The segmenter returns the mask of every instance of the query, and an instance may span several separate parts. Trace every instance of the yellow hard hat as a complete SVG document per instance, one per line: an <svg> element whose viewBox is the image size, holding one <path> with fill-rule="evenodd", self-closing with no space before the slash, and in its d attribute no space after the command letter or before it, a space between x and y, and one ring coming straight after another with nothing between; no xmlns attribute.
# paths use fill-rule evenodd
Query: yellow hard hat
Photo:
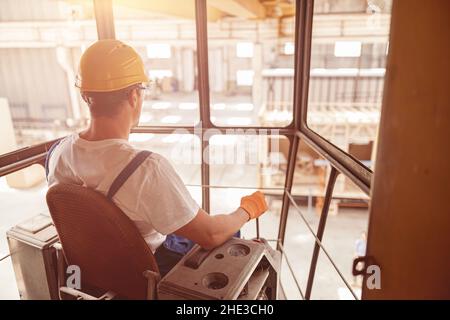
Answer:
<svg viewBox="0 0 450 320"><path fill-rule="evenodd" d="M79 73L76 80L76 84L82 91L93 92L105 92L119 90L138 83L147 83L149 80L145 72L144 64L140 56L133 48L118 40L99 40L88 48L83 54L80 60Z"/></svg>

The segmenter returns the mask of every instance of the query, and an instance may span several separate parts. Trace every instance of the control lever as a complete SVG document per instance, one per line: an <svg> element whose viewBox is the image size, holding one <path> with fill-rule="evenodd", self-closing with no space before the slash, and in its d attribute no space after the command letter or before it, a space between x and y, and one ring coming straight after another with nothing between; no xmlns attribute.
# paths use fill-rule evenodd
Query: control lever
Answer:
<svg viewBox="0 0 450 320"><path fill-rule="evenodd" d="M190 268L194 269L198 269L204 260L208 257L212 250L207 250L199 246L198 246L188 259L184 262L184 265Z"/></svg>
<svg viewBox="0 0 450 320"><path fill-rule="evenodd" d="M259 222L259 218L256 218L256 226L257 240L261 239L260 238Z"/></svg>

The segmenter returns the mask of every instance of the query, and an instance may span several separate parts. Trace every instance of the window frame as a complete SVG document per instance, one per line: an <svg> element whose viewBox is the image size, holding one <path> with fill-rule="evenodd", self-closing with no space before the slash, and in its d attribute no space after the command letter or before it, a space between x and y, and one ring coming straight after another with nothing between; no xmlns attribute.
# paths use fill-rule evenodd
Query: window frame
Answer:
<svg viewBox="0 0 450 320"><path fill-rule="evenodd" d="M187 133L196 135L200 138L202 155L209 145L209 139L204 140L204 132L209 129L214 129L223 134L228 130L237 130L260 129L277 130L277 136L285 136L289 141L289 153L283 194L278 235L276 240L277 248L288 261L283 248L288 214L290 205L301 214L291 194L296 160L299 144L302 139L320 155L330 162L331 172L326 188L326 194L317 232L310 229L316 239L305 296L296 282L302 296L309 300L317 262L318 253L322 250L328 255L321 243L324 229L337 175L342 174L351 179L365 194L370 195L372 172L354 157L339 148L309 128L307 124L308 97L314 0L296 0L295 25L294 75L293 120L289 125L281 127L255 126L218 126L211 122L209 83L208 52L207 23L207 0L195 0L195 9L198 85L200 119L202 126L200 133L192 126L140 126L133 128L132 133L142 133L169 134L178 129L185 129ZM0 177L19 170L37 163L43 165L48 151L52 145L61 139L51 141L23 148L0 156ZM115 38L115 32L112 0L93 0L98 35L98 39L110 39ZM210 187L210 170L206 153L206 159L202 156L201 167L202 206L208 213L210 209ZM343 279L347 286L356 298L355 294L346 281ZM338 273L342 276L339 270L335 267Z"/></svg>
<svg viewBox="0 0 450 320"><path fill-rule="evenodd" d="M294 105L299 108L299 112L300 116L296 118L296 126L298 129L297 135L301 138L325 158L341 173L348 177L360 188L368 195L370 194L371 181L373 172L354 157L341 149L317 133L308 126L307 121L309 86L312 34L314 9L314 0L303 0L304 5L302 15L298 18L303 21L304 34L296 33L296 42L302 46L297 51L297 45L295 51L297 66L295 71L296 77L294 82L297 99L294 98ZM305 53L302 58L300 53Z"/></svg>

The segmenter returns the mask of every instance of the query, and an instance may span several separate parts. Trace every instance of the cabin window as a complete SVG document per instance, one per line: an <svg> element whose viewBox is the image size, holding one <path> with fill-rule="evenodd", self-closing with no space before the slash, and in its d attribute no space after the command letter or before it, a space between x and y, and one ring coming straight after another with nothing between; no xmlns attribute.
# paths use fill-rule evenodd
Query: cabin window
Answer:
<svg viewBox="0 0 450 320"><path fill-rule="evenodd" d="M158 1L113 1L113 7L114 25L116 38L132 45L141 55L151 82L144 102L139 126L145 127L156 126L194 126L200 121L199 110L197 68L197 47L196 40L195 7L194 1L179 2L175 7L180 6L180 8L172 9ZM172 15L166 12L163 10L172 10Z"/></svg>
<svg viewBox="0 0 450 320"><path fill-rule="evenodd" d="M212 123L218 126L272 127L283 127L288 125L293 121L294 73L294 58L295 8L295 2L279 7L273 4L252 1L248 4L244 1L206 0L208 20L207 32L208 38L209 78L210 101L212 105L221 104L224 108L220 110L213 107L211 111L211 117ZM242 105L253 107L241 108Z"/></svg>
<svg viewBox="0 0 450 320"><path fill-rule="evenodd" d="M390 25L390 3L386 1L381 1L367 7L364 12L360 1L353 1L330 3L326 5L319 1L315 4L312 25L312 35L307 115L306 120L308 127L323 138L335 145L358 160L365 166L372 170L374 166L376 141L380 117L386 67L386 54L388 45Z"/></svg>
<svg viewBox="0 0 450 320"><path fill-rule="evenodd" d="M68 135L86 125L87 117L87 109L82 101L75 84L79 58L87 45L97 39L97 34L92 1L77 2L41 0L31 1L21 1L5 0L0 3L0 23L2 24L0 56L0 110L1 126L11 128L2 139L7 140L10 146L0 145L0 154Z"/></svg>
<svg viewBox="0 0 450 320"><path fill-rule="evenodd" d="M89 117L88 110L73 84L81 54L93 41L111 35L132 45L141 55L151 82L138 126L131 131L130 143L139 148L158 152L170 160L196 201L211 214L228 212L236 208L241 196L257 189L263 190L267 196L270 211L260 219L261 236L283 252L281 281L286 298L338 299L359 298L360 292L352 286L351 264L355 253L355 243L367 229L370 186L386 68L391 1L378 1L368 4L364 1L283 1L177 0L177 6L169 6L163 1L129 1L121 0L98 2L112 10L113 16L94 19L94 1L79 2L42 0L31 1L38 11L34 17L28 9L15 16L7 10L21 0L3 0L0 12L0 21L15 31L2 33L0 40L0 119L11 119L1 155L29 145L33 156L43 156L49 147L36 144L67 135L86 127ZM0 195L20 206L27 203L46 211L45 198L46 186L41 167L32 166L15 172L25 177L14 182L7 176L0 177ZM0 268L9 268L7 246L0 238ZM29 192L10 186L15 183L29 183L36 174L41 178ZM32 21L39 32L31 35L16 25L16 21ZM243 227L242 234L248 239L256 236L256 221ZM0 234L18 222L5 214L7 222L1 221ZM64 22L63 27L50 27L41 23L42 17L57 23ZM323 237L316 231L323 221L328 221ZM22 201L31 195L38 195L39 203ZM317 262L315 277L310 278L310 267ZM9 212L17 205L11 202L2 211ZM315 246L320 248L317 260L312 258ZM30 211L22 210L25 220ZM3 164L11 157L3 157Z"/></svg>

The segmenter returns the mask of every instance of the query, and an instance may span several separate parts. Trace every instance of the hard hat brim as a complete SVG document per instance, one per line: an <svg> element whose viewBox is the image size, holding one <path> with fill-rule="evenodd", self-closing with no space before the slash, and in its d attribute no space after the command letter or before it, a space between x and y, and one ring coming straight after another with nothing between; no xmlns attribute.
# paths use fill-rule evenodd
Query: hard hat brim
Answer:
<svg viewBox="0 0 450 320"><path fill-rule="evenodd" d="M108 80L102 85L97 82L95 84L90 84L78 77L77 77L76 81L75 86L81 90L79 91L92 92L108 92L120 90L139 83L148 84L150 82L147 76L134 76L136 77L131 77L127 79L117 79L117 81L112 80Z"/></svg>

